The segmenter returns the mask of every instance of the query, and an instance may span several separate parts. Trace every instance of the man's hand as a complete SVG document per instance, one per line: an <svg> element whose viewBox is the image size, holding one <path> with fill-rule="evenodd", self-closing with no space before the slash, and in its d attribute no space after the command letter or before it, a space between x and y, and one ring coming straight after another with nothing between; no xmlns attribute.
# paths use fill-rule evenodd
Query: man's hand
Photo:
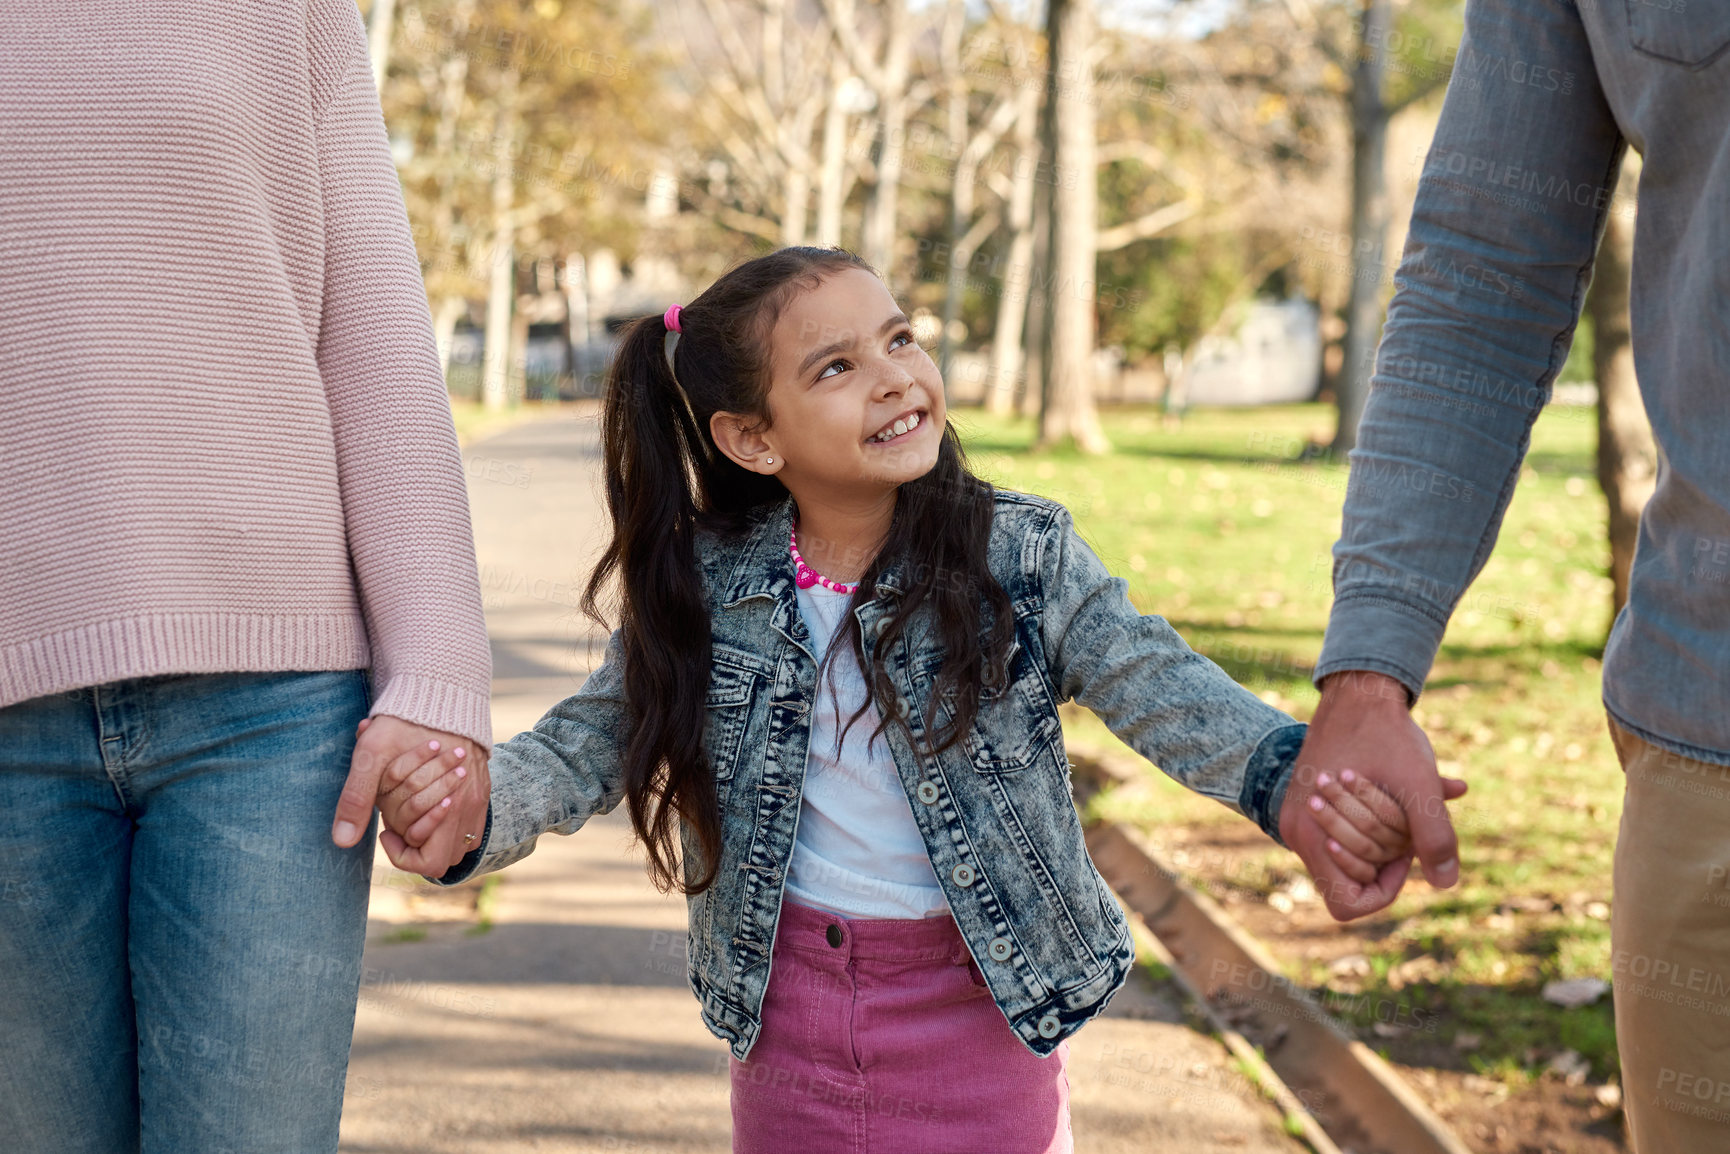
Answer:
<svg viewBox="0 0 1730 1154"><path fill-rule="evenodd" d="M485 826L490 790L486 751L462 736L432 730L388 715L380 715L362 722L348 777L338 804L332 835L336 844L346 847L357 844L380 795L400 789L422 762L431 742L437 741L447 751L464 748L466 773L450 796L451 804L441 816L424 845L410 845L399 832L386 827L379 838L393 864L406 871L438 877L463 858L476 844Z"/></svg>
<svg viewBox="0 0 1730 1154"><path fill-rule="evenodd" d="M1352 880L1327 848L1328 833L1314 818L1309 801L1323 772L1336 779L1348 767L1392 796L1406 816L1414 847L1430 884L1445 889L1458 881L1458 843L1444 802L1465 794L1465 782L1440 777L1430 743L1409 714L1406 689L1399 681L1378 673L1351 671L1328 676L1279 816L1281 838L1305 862L1331 914L1341 922L1373 913L1391 903L1403 886L1410 868L1409 858L1388 862L1367 884Z"/></svg>

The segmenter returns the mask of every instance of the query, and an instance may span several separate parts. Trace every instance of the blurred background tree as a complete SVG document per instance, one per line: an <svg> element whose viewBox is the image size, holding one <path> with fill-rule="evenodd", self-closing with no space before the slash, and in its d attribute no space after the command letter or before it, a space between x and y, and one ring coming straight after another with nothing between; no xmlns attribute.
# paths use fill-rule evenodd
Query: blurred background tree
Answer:
<svg viewBox="0 0 1730 1154"><path fill-rule="evenodd" d="M522 393L522 351L528 319L517 297L550 284L588 236L606 235L623 248L634 242L645 221L641 209L651 185L671 178L646 159L664 134L658 110L666 100L647 41L648 20L625 5L559 0L423 0L395 8L395 29L381 92L425 275L441 353L448 360L454 329L475 299L485 299L487 360L482 389L488 406L500 406Z"/></svg>
<svg viewBox="0 0 1730 1154"><path fill-rule="evenodd" d="M1322 396L1334 399L1338 421L1309 451L1342 454L1354 445L1410 202L1460 32L1461 0L1237 0L1209 7L1173 0L1154 9L1090 0L679 0L648 6L635 0L365 0L372 52L448 374L459 329L485 354L476 392L494 408L525 396L532 334L556 352L538 390L544 395L594 395L616 325L701 286L740 258L786 243L841 244L860 252L884 273L939 361L954 402L1033 417L1042 447L1110 448L1096 410L1103 384L1117 396L1162 396L1174 420L1182 414L1193 375L1218 357L1260 302L1310 302ZM1604 468L1619 591L1655 460L1630 377L1613 226L1593 304L1562 382L1601 385Z"/></svg>

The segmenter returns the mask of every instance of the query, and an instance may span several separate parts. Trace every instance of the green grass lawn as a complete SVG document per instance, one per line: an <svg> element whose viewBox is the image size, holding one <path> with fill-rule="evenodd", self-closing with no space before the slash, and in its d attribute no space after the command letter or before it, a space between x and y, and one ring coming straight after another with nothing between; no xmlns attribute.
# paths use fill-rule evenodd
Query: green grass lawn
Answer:
<svg viewBox="0 0 1730 1154"><path fill-rule="evenodd" d="M1591 1058L1598 1080L1616 1071L1610 1002L1564 1012L1537 996L1543 982L1557 977L1609 976L1609 924L1605 916L1622 781L1600 707L1600 650L1610 619L1604 503L1594 474L1595 418L1590 408L1552 408L1543 415L1495 552L1456 612L1415 716L1431 737L1444 771L1470 780L1471 794L1453 809L1462 844L1462 883L1448 892L1410 884L1364 946L1373 972L1353 989L1385 992L1443 1015L1443 1041L1457 1032L1484 1036L1462 1061L1517 1081L1547 1054L1568 1046ZM951 414L978 472L1000 485L1062 500L1110 569L1127 580L1137 608L1167 617L1189 642L1271 703L1307 720L1317 700L1308 673L1319 652L1331 597L1331 547L1338 534L1346 475L1343 465L1293 463L1306 440L1326 441L1333 424L1331 409L1309 406L1191 412L1180 430L1166 430L1152 409L1107 410L1103 419L1115 451L1103 457L1031 452L1032 423L967 411ZM1151 771L1147 784L1099 798L1100 812L1153 829L1242 821ZM1261 860L1233 870L1232 885L1271 890L1292 872L1295 859L1269 842ZM1066 708L1066 735L1075 747L1123 748L1091 714ZM1287 955L1289 974L1316 989L1331 981L1325 962Z"/></svg>

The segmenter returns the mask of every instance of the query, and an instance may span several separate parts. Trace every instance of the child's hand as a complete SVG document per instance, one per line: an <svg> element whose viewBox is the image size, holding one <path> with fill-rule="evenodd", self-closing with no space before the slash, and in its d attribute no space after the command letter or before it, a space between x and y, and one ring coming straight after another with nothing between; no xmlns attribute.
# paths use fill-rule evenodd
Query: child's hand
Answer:
<svg viewBox="0 0 1730 1154"><path fill-rule="evenodd" d="M1365 885L1375 880L1383 864L1411 856L1414 851L1406 817L1398 802L1381 787L1348 769L1341 771L1338 780L1324 772L1317 777L1317 793L1310 798L1309 805L1315 820L1329 836L1327 847L1333 859L1351 879Z"/></svg>
<svg viewBox="0 0 1730 1154"><path fill-rule="evenodd" d="M422 846L441 822L451 806L451 796L467 776L469 751L465 742L442 744L435 740L413 746L394 759L379 779L376 804L385 826L414 848ZM360 721L357 732L364 733L371 720Z"/></svg>
<svg viewBox="0 0 1730 1154"><path fill-rule="evenodd" d="M1329 838L1327 846L1330 855L1348 877L1365 886L1375 881L1386 863L1409 859L1415 852L1406 815L1398 800L1381 786L1349 768L1341 771L1338 780L1325 771L1316 777L1317 792L1308 799L1312 817ZM1442 776L1442 799L1447 803L1464 796L1469 787L1464 780Z"/></svg>

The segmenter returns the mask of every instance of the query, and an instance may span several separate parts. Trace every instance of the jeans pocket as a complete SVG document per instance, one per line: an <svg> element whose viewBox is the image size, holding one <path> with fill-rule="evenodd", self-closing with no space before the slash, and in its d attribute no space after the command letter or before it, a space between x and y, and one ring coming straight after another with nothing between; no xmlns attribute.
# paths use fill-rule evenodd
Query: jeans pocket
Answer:
<svg viewBox="0 0 1730 1154"><path fill-rule="evenodd" d="M1716 62L1730 43L1730 5L1721 0L1625 0L1628 12L1630 41L1636 50L1658 59L1692 68L1700 68Z"/></svg>

